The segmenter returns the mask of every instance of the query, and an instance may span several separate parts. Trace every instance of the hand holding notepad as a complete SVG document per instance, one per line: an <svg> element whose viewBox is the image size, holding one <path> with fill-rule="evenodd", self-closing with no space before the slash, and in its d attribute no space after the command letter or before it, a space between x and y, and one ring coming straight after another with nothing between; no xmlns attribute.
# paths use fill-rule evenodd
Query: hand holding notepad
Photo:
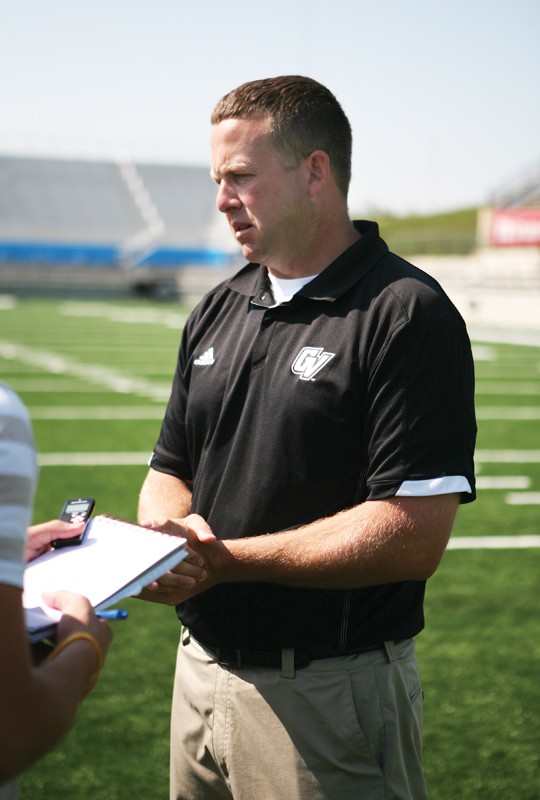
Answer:
<svg viewBox="0 0 540 800"><path fill-rule="evenodd" d="M96 611L102 610L127 597L138 595L144 587L181 562L189 554L185 548L186 540L106 516L96 516L88 524L84 541L80 546L49 551L28 564L25 571L23 601L25 610L26 626L32 641L38 641L52 633L59 618L59 612L45 605L42 595L44 591L66 590L87 596Z"/></svg>

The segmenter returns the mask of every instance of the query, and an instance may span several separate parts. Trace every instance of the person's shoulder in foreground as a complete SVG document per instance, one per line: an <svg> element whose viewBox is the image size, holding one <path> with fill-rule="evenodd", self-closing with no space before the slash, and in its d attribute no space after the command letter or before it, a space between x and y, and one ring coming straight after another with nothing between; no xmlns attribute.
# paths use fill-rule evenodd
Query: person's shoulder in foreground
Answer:
<svg viewBox="0 0 540 800"><path fill-rule="evenodd" d="M63 614L58 625L55 648L50 651L46 660L32 664L37 653L30 650L25 629L22 596L25 556L34 557L50 548L52 539L74 534L66 523L56 520L31 526L32 505L37 473L36 453L28 414L20 398L6 384L0 384L0 607L2 615L0 634L0 706L2 713L0 728L0 798L14 798L16 791L16 776L53 747L72 725L78 705L98 679L111 639L111 630L96 617L87 598L61 591L44 597L45 601Z"/></svg>

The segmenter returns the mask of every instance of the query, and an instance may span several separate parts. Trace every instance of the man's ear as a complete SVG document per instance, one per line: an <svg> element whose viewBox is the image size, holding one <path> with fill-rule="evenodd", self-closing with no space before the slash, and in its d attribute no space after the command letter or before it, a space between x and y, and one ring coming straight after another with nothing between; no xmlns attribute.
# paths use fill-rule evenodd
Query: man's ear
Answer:
<svg viewBox="0 0 540 800"><path fill-rule="evenodd" d="M330 160L328 155L325 151L317 150L310 154L306 160L307 165L309 172L309 189L310 193L313 197L320 192L323 187L327 184L330 176Z"/></svg>

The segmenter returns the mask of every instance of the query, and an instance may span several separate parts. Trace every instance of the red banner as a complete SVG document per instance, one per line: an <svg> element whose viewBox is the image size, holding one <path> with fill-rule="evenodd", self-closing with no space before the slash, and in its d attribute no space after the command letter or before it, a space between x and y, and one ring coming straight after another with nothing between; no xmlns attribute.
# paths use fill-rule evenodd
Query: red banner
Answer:
<svg viewBox="0 0 540 800"><path fill-rule="evenodd" d="M520 209L493 209L491 221L490 243L494 246L540 246L540 208L522 208Z"/></svg>

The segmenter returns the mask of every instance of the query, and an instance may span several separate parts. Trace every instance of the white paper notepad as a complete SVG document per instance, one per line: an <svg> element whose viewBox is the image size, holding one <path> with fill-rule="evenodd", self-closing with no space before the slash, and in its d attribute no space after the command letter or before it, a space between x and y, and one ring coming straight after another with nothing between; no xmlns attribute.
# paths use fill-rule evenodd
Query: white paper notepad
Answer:
<svg viewBox="0 0 540 800"><path fill-rule="evenodd" d="M151 530L106 516L96 516L88 524L84 540L81 545L53 550L28 563L25 571L23 601L27 631L34 642L51 635L60 616L58 611L47 606L42 597L43 592L66 590L87 596L95 610L102 610L127 597L138 595L144 587L182 561L187 555L185 539Z"/></svg>

